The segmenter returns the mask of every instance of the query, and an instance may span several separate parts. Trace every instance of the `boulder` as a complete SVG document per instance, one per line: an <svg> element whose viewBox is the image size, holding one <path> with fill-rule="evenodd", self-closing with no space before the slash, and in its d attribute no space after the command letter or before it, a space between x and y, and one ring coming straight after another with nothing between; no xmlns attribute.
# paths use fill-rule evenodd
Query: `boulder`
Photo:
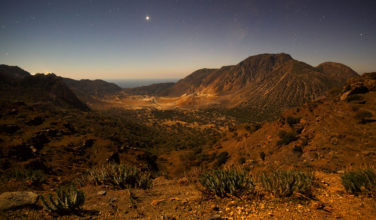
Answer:
<svg viewBox="0 0 376 220"><path fill-rule="evenodd" d="M22 191L18 192L5 192L0 195L0 210L4 210L20 208L26 206L34 205L36 204L38 199L38 195L32 192Z"/></svg>

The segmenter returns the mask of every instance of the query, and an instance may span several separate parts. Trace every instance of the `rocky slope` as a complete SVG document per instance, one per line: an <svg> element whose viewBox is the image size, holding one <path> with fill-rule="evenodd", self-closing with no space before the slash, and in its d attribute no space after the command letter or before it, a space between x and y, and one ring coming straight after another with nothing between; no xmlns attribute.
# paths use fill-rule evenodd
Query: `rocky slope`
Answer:
<svg viewBox="0 0 376 220"><path fill-rule="evenodd" d="M308 101L314 100L324 95L331 88L341 88L349 78L359 76L352 69L342 64L334 63L325 63L321 64L316 68L302 62L293 59L289 54L263 54L249 57L236 65L230 66L225 66L219 69L202 69L195 72L171 86L166 86L161 92L161 87L157 86L153 86L138 88L128 91L133 94L137 94L176 97L181 97L177 105L186 107L192 105L195 107L237 108L244 109L257 118L272 118L279 114L282 110L291 107L300 105ZM158 88L158 92L153 92L153 88Z"/></svg>
<svg viewBox="0 0 376 220"><path fill-rule="evenodd" d="M255 131L242 127L228 135L226 140L221 143L222 148L217 150L228 152L230 156L229 164L238 164L239 157L245 157L248 161L243 165L252 168L264 166L269 166L277 168L311 168L328 172L342 172L347 169L365 167L375 167L376 153L374 147L376 143L376 131L375 127L376 119L376 73L367 73L358 78L354 78L340 93L334 96L308 103L304 106L286 110L278 120L264 124L259 130ZM259 156L264 153L264 158Z"/></svg>

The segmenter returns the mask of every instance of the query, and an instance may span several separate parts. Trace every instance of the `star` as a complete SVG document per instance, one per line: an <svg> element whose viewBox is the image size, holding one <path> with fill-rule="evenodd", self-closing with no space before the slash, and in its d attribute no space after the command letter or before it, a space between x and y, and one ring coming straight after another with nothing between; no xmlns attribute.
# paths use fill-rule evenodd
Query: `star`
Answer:
<svg viewBox="0 0 376 220"><path fill-rule="evenodd" d="M150 16L148 14L145 18L146 21L150 21Z"/></svg>

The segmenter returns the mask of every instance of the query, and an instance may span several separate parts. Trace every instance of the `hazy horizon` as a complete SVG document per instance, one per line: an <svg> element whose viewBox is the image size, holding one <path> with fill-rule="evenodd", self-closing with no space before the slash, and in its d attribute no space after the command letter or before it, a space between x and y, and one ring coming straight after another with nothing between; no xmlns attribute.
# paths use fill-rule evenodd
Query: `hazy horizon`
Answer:
<svg viewBox="0 0 376 220"><path fill-rule="evenodd" d="M40 73L46 74L48 73L52 73L60 76L77 80L83 80L87 79L92 80L96 80L98 79L106 81L127 80L147 80L154 81L177 80L182 79L189 75L195 71L201 69L207 68L208 69L219 69L225 66L235 65L239 63L250 56L248 56L240 60L236 63L221 66L217 67L203 67L195 69L188 73L179 74L175 74L169 75L167 74L161 77L157 76L161 74L155 74L151 73L141 74L145 77L137 77L138 74L117 74L118 77L112 77L107 73L101 73L97 74L85 73L58 73L53 71L49 72L50 71L44 72L39 71L35 72L32 72L22 66L3 63L3 64L13 66L17 66L29 72L33 75ZM322 63L327 62L336 62L338 61L328 60L316 64L312 64L304 61L305 60L300 60L289 54L294 59L308 64L315 67ZM376 69L374 70L360 72L351 66L350 66L345 63L341 63L350 67L360 75L364 73L376 71ZM128 75L125 78L124 75ZM282 51L278 53L283 53ZM254 54L255 56L259 54Z"/></svg>

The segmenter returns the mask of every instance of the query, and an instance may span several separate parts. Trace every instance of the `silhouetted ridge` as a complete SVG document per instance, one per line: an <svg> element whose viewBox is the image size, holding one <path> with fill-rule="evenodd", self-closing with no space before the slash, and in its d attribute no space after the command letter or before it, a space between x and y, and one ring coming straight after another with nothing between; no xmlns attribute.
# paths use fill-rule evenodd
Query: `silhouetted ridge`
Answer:
<svg viewBox="0 0 376 220"><path fill-rule="evenodd" d="M86 79L80 80L75 80L67 78L62 78L62 79L67 86L82 100L87 100L91 98L102 98L106 96L110 96L119 93L122 89L118 86L116 84L97 79L98 80L90 80Z"/></svg>
<svg viewBox="0 0 376 220"><path fill-rule="evenodd" d="M71 107L84 110L88 110L88 107L78 99L74 93L68 88L60 78L53 74L46 74L48 75L40 74L32 75L18 67L16 67L1 65L0 70L1 87L0 92L4 97L15 99L15 100L37 102L35 101L50 102L63 107Z"/></svg>
<svg viewBox="0 0 376 220"><path fill-rule="evenodd" d="M30 74L17 66L0 65L0 84L12 84L17 83L17 81L25 78L26 77L30 76Z"/></svg>
<svg viewBox="0 0 376 220"><path fill-rule="evenodd" d="M146 86L142 86L134 88L126 88L122 90L127 94L132 95L140 95L159 96L167 96L171 87L175 85L175 83L158 83L154 84Z"/></svg>

